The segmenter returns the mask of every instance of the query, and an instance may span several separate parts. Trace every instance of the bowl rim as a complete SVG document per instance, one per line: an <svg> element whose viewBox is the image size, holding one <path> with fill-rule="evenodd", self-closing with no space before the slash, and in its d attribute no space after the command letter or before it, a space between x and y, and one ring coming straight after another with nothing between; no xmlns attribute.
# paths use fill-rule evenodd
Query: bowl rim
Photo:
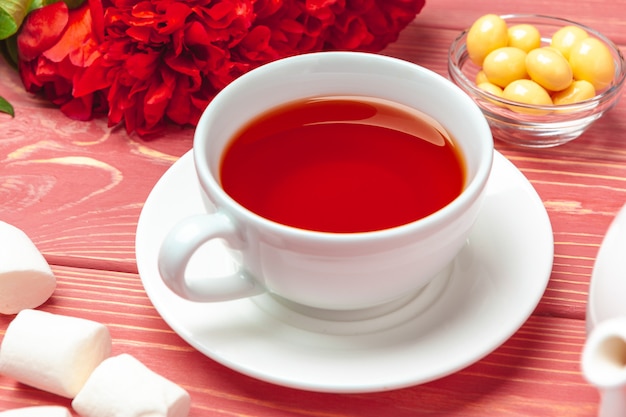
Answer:
<svg viewBox="0 0 626 417"><path fill-rule="evenodd" d="M495 95L477 87L462 71L462 67L469 58L468 55L461 61L464 51L466 54L466 39L469 28L464 29L452 42L448 51L448 72L453 81L471 95L476 96L482 100L494 102L508 106L543 112L567 111L571 114L575 111L586 111L593 110L601 103L611 102L618 97L626 79L626 62L620 48L609 38L597 30L584 24L565 18L540 14L518 13L498 15L508 23L514 19L520 23L532 23L524 20L539 20L538 24L549 25L559 24L576 26L585 30L592 36L599 38L611 51L616 65L615 70L615 76L611 85L600 93L591 98L574 103L567 104L537 105L514 101Z"/></svg>

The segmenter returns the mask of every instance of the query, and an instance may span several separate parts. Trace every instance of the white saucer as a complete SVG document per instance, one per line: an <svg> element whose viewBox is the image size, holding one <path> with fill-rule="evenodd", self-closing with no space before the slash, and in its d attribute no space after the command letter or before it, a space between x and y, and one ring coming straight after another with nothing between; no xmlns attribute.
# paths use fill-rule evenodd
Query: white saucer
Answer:
<svg viewBox="0 0 626 417"><path fill-rule="evenodd" d="M147 200L140 217L136 237L136 252L139 272L148 296L164 320L185 340L205 355L228 367L250 376L284 386L323 392L368 392L388 390L427 382L453 373L481 359L506 341L528 319L544 292L551 272L553 257L553 236L548 216L538 195L526 178L502 154L496 153L486 201L467 244L450 268L420 293L408 298L404 304L373 317L331 317L291 306L266 295L236 301L203 304L186 301L173 294L161 281L157 267L157 254L162 239L171 226L186 216L202 212L203 208L194 171L192 156L188 153L172 166L156 185ZM235 261L223 246L206 247L207 256L215 268L231 268ZM202 267L197 262L188 267L189 276Z"/></svg>
<svg viewBox="0 0 626 417"><path fill-rule="evenodd" d="M587 329L590 333L596 325L602 321L619 316L626 316L626 204L617 215L611 224L604 238L594 264L589 291L587 307Z"/></svg>

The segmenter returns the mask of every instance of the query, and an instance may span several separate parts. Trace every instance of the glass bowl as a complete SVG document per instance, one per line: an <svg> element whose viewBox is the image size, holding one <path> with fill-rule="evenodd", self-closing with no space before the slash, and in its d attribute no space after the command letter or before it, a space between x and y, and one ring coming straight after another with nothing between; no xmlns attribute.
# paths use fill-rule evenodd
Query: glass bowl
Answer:
<svg viewBox="0 0 626 417"><path fill-rule="evenodd" d="M463 31L451 44L448 57L448 70L451 80L471 96L481 109L491 127L494 138L525 147L545 148L560 145L576 139L595 121L619 101L626 74L626 65L622 53L612 41L598 31L584 25L562 18L530 14L510 14L501 16L509 27L518 24L531 24L537 28L541 34L541 46L548 46L553 33L564 26L571 25L584 29L590 36L598 38L609 48L615 64L615 72L613 80L607 88L601 91L593 98L572 104L543 106L524 104L504 99L478 88L475 83L475 78L480 68L469 59L466 44L468 30Z"/></svg>

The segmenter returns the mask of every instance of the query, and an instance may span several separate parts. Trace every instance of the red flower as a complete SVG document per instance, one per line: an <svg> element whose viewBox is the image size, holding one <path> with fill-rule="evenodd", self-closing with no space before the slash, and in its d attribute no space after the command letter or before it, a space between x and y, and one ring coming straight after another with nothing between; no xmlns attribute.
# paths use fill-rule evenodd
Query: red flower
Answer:
<svg viewBox="0 0 626 417"><path fill-rule="evenodd" d="M21 78L28 92L41 92L71 118L86 120L91 119L93 110L100 111L106 107L101 91L79 97L73 95L73 87L82 70L92 64L99 55L98 44L102 34L98 34L95 29L99 27L99 22L92 21L92 11L87 3L76 9L70 11L62 1L30 12L17 38L19 57L18 66ZM100 4L94 1L92 7L97 11Z"/></svg>
<svg viewBox="0 0 626 417"><path fill-rule="evenodd" d="M69 12L59 3L47 7L30 19L19 47L23 54L20 66L25 84L30 92L42 87L51 100L76 117L91 116L90 104L94 110L107 107L100 104L100 98L106 96L109 126L125 123L126 130L144 136L161 131L168 122L184 125L195 125L207 104L220 90L240 75L267 62L295 54L325 50L345 50L378 51L397 38L399 33L423 7L425 0L159 0L104 0L104 13L98 7L101 0L93 0L91 10L85 7ZM35 28L48 27L41 23L47 20L54 24L37 36ZM62 24L67 13L67 24Z"/></svg>
<svg viewBox="0 0 626 417"><path fill-rule="evenodd" d="M105 40L101 46L102 55L90 66L76 86L76 95L88 94L101 89L108 89L107 98L110 106L109 124L113 125L124 122L128 132L136 131L139 135L146 135L160 131L168 120L182 125L189 124L195 125L208 102L219 90L246 70L230 59L230 48L246 35L254 17L251 1L221 1L199 0L183 2L164 0L140 1L114 0L105 11Z"/></svg>

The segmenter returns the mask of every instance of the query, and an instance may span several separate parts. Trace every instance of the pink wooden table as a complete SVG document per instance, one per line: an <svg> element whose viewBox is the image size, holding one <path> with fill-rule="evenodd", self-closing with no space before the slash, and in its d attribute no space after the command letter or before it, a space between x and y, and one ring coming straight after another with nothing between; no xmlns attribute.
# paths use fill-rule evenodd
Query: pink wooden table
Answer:
<svg viewBox="0 0 626 417"><path fill-rule="evenodd" d="M135 233L142 206L153 186L172 164L192 147L192 130L171 128L165 137L147 143L118 129L109 131L104 120L77 122L65 118L57 109L24 93L18 75L4 63L0 64L0 93L16 106L16 119L0 114L0 219L25 230L47 259L58 279L58 289L41 310L96 320L108 325L114 339L113 354L131 353L155 371L186 388L192 396L191 416L411 416L420 415L479 416L595 416L599 395L580 375L580 353L585 340L585 313L589 283L597 252L609 225L626 200L626 99L573 143L556 148L539 150L521 149L497 141L496 146L533 184L550 216L555 242L554 264L547 290L532 316L509 340L483 359L447 377L413 387L369 394L327 394L282 387L248 377L221 365L195 350L168 327L148 299L139 277L135 255ZM458 33L483 13L539 13L570 18L601 30L623 49L626 45L626 0L602 1L526 0L512 3L490 0L429 0L420 15L384 53L411 61L446 75L446 48ZM41 392L0 375L0 410L38 404L70 405L69 400ZM0 338L13 317L0 316Z"/></svg>

